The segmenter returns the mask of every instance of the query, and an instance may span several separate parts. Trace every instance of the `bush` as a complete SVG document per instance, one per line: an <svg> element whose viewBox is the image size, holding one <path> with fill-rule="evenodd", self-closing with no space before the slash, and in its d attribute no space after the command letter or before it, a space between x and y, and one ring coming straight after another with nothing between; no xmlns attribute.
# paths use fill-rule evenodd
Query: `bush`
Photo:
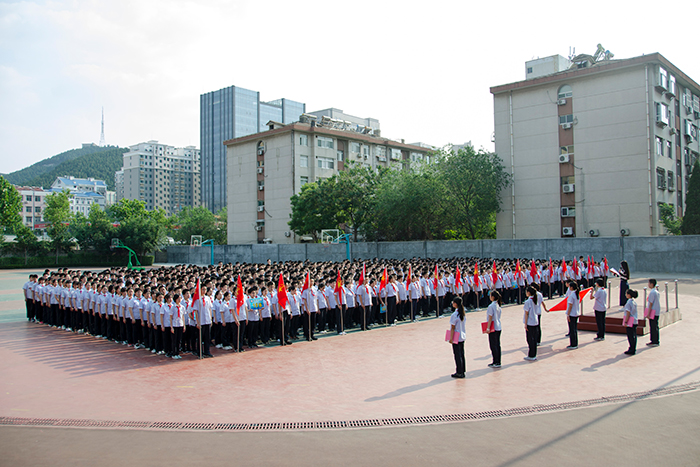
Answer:
<svg viewBox="0 0 700 467"><path fill-rule="evenodd" d="M128 255L102 255L94 253L75 253L64 256L59 256L57 264L55 256L32 256L28 257L26 263L24 257L4 257L0 258L0 268L5 269L28 268L48 268L67 267L71 268L92 267L123 267L127 265L128 261ZM144 255L139 258L142 266L149 266L153 265L154 259L154 255Z"/></svg>

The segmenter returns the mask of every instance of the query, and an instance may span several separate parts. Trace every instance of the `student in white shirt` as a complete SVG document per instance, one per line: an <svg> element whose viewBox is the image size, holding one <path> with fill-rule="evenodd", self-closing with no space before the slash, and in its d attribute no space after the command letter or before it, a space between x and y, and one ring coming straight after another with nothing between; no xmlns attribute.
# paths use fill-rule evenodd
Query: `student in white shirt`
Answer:
<svg viewBox="0 0 700 467"><path fill-rule="evenodd" d="M523 322L525 327L528 346L528 354L524 360L533 361L537 360L537 331L538 321L537 316L538 298L536 290L529 285L526 289L526 299L524 303L524 313Z"/></svg>
<svg viewBox="0 0 700 467"><path fill-rule="evenodd" d="M168 311L170 320L170 327L169 331L171 335L171 341L170 356L174 359L179 359L183 358L179 354L181 340L185 326L184 319L186 312L185 306L181 305L181 298L179 294L175 294L173 298L173 303Z"/></svg>
<svg viewBox="0 0 700 467"><path fill-rule="evenodd" d="M319 308L318 291L314 284L314 279L310 279L308 288L302 293L302 301L304 313L302 316L303 322L302 324L304 337L307 341L318 340L314 335L314 331L316 327L316 321Z"/></svg>
<svg viewBox="0 0 700 467"><path fill-rule="evenodd" d="M410 318L412 322L417 322L417 313L418 315L420 301L422 297L422 289L418 277L414 276L409 286L408 294L411 301L411 311Z"/></svg>
<svg viewBox="0 0 700 467"><path fill-rule="evenodd" d="M569 292L567 299L567 308L566 313L569 331L570 344L566 349L573 350L578 349L578 342L577 325L580 312L579 293L579 287L577 282L573 280L569 282Z"/></svg>
<svg viewBox="0 0 700 467"><path fill-rule="evenodd" d="M465 328L466 314L460 297L455 297L452 302L452 306L455 310L450 317L450 338L449 342L452 344L453 352L456 368L456 372L450 376L454 378L465 378L466 370L466 363L464 351L464 343L466 336ZM457 335L457 344L453 343Z"/></svg>
<svg viewBox="0 0 700 467"><path fill-rule="evenodd" d="M647 302L644 307L649 310L650 336L650 342L646 345L655 347L660 345L659 332L659 316L661 312L660 295L656 287L657 283L656 279L651 278L648 282L649 293L647 297ZM651 316L653 313L653 319ZM645 313L646 318L647 313Z"/></svg>
<svg viewBox="0 0 700 467"><path fill-rule="evenodd" d="M637 290L631 289L627 289L626 294L627 301L623 309L624 310L623 319L623 323L626 323L626 331L629 345L629 349L623 354L630 355L635 355L637 342L637 327L638 323L637 306L635 300L638 296ZM629 327L630 320L632 320L632 325Z"/></svg>
<svg viewBox="0 0 700 467"><path fill-rule="evenodd" d="M604 286L604 282L602 278L597 278L595 281L594 289L590 299L595 301L593 307L595 313L597 328L597 335L594 341L601 341L605 339L605 325L607 306L607 292Z"/></svg>
<svg viewBox="0 0 700 467"><path fill-rule="evenodd" d="M29 280L22 286L25 298L25 303L28 321L33 323L34 319L33 294L34 285L35 283L34 274L29 274Z"/></svg>
<svg viewBox="0 0 700 467"><path fill-rule="evenodd" d="M501 309L502 301L500 293L497 291L491 291L490 296L491 303L487 309L486 333L488 334L490 348L492 355L492 363L487 366L495 368L501 368L501 352L500 337L502 329L501 326ZM493 325L494 330L492 332L490 327Z"/></svg>

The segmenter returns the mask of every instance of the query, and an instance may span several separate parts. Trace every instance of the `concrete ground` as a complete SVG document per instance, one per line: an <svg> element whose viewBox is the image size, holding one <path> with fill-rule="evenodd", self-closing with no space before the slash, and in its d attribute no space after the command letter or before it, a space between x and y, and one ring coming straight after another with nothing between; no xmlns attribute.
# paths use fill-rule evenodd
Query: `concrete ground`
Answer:
<svg viewBox="0 0 700 467"><path fill-rule="evenodd" d="M450 347L442 341L448 319L436 319L296 344L290 347L259 349L239 355L219 351L216 359L172 361L114 344L23 322L23 303L17 293L28 271L0 271L0 340L0 465L123 465L139 461L145 465L213 463L227 459L245 465L260 461L273 465L369 465L422 465L467 463L471 465L552 465L635 464L700 465L700 449L695 441L700 433L700 392L692 391L675 395L540 414L465 422L382 428L248 432L205 432L5 426L2 418L103 420L158 422L249 423L347 421L477 413L606 398L700 382L700 343L695 338L700 329L697 303L700 281L689 276L680 280L682 320L662 330L662 347L647 349L641 337L636 357L622 355L627 346L625 336L609 335L605 342L592 342L593 333L580 332L580 349L567 352L565 317L560 312L543 316L543 342L537 363L523 362L526 348L520 307L503 308L503 369L492 371L487 340L480 332L483 311L467 315L467 379L454 380L448 376L454 371Z"/></svg>

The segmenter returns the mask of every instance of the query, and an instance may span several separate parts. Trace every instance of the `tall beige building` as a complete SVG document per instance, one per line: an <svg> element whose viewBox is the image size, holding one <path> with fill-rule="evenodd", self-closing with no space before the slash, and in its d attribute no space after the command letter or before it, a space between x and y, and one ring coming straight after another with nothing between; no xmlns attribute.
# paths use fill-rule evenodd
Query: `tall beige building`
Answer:
<svg viewBox="0 0 700 467"><path fill-rule="evenodd" d="M193 146L181 148L161 144L156 141L150 141L130 146L130 151L123 155L123 169L115 174L118 198L134 199L144 201L147 209L163 208L168 214L176 213L188 206L195 207L201 205L200 174L200 151Z"/></svg>
<svg viewBox="0 0 700 467"><path fill-rule="evenodd" d="M616 61L599 52L596 56L580 55L571 59L555 56L526 62L526 80L490 88L494 97L495 149L512 175L515 183L503 192L502 212L497 215L497 238L543 238L632 235L637 236L662 235L666 233L659 219L659 204L666 203L673 205L678 215L683 213L689 172L700 150L698 143L698 120L700 116L700 86L659 53Z"/></svg>
<svg viewBox="0 0 700 467"><path fill-rule="evenodd" d="M293 243L301 241L289 228L291 209L290 197L299 192L304 184L332 176L343 170L349 160L374 168L381 166L401 168L413 161L423 160L431 149L381 138L379 130L349 122L324 116L319 119L310 115L303 115L300 122L284 125L269 121L268 131L229 140L224 142L227 148L228 244L263 243Z"/></svg>

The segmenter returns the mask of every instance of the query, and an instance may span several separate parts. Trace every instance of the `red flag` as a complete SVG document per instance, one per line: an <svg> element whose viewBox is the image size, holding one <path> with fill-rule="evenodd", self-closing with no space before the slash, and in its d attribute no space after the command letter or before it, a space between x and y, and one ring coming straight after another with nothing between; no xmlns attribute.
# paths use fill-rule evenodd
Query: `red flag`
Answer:
<svg viewBox="0 0 700 467"><path fill-rule="evenodd" d="M478 263L479 262L475 263L474 276L474 281L475 287L479 287L480 285L479 267Z"/></svg>
<svg viewBox="0 0 700 467"><path fill-rule="evenodd" d="M550 282L553 275L553 266L552 261L550 256L549 261L549 276Z"/></svg>
<svg viewBox="0 0 700 467"><path fill-rule="evenodd" d="M339 305L340 304L344 304L344 298L343 283L341 279L340 272L338 269L336 283L335 285L334 292L337 293L340 301Z"/></svg>
<svg viewBox="0 0 700 467"><path fill-rule="evenodd" d="M461 274L458 264L456 268L455 281L455 286L458 287L462 285Z"/></svg>
<svg viewBox="0 0 700 467"><path fill-rule="evenodd" d="M284 282L283 275L284 274L280 273L277 292L277 298L278 304L281 310L285 309L287 305L287 291Z"/></svg>
<svg viewBox="0 0 700 467"><path fill-rule="evenodd" d="M436 263L435 268L433 284L437 296L438 280L438 267Z"/></svg>
<svg viewBox="0 0 700 467"><path fill-rule="evenodd" d="M379 289L380 291L384 289L388 283L387 272L386 266L385 265L384 269L380 282L380 287Z"/></svg>
<svg viewBox="0 0 700 467"><path fill-rule="evenodd" d="M494 289L497 281L498 281L498 277L497 268L495 260L493 261L492 272L492 279L494 287Z"/></svg>
<svg viewBox="0 0 700 467"><path fill-rule="evenodd" d="M521 260L517 259L516 266L516 271L515 269L516 275L516 279L520 279L522 274L522 270L520 265L520 261Z"/></svg>
<svg viewBox="0 0 700 467"><path fill-rule="evenodd" d="M304 283L302 289L302 293L307 289L310 287L310 274L311 273L307 272Z"/></svg>
<svg viewBox="0 0 700 467"><path fill-rule="evenodd" d="M588 274L592 276L594 272L593 261L592 262L590 255L588 258Z"/></svg>
<svg viewBox="0 0 700 467"><path fill-rule="evenodd" d="M240 275L238 275L237 283L236 302L237 310L237 314L240 315L240 308L244 303L244 296L243 287Z"/></svg>
<svg viewBox="0 0 700 467"><path fill-rule="evenodd" d="M360 278L359 277L358 286L359 286L363 285L365 281L365 263L363 263L363 267Z"/></svg>
<svg viewBox="0 0 700 467"><path fill-rule="evenodd" d="M572 265L574 273L574 274L578 275L579 273L578 260L574 257L573 262L572 260Z"/></svg>
<svg viewBox="0 0 700 467"><path fill-rule="evenodd" d="M607 259L607 257L604 257L604 271L607 273L609 270Z"/></svg>
<svg viewBox="0 0 700 467"><path fill-rule="evenodd" d="M411 272L411 266L409 265L408 275L407 278L406 283L406 287L407 291L412 281Z"/></svg>
<svg viewBox="0 0 700 467"><path fill-rule="evenodd" d="M200 279L198 277L196 287L192 298L193 302L193 303L197 300L198 300L202 298L201 293L200 283Z"/></svg>
<svg viewBox="0 0 700 467"><path fill-rule="evenodd" d="M548 310L551 311L566 311L567 307L567 301L568 297L565 297L555 305ZM591 291L591 288L587 288L587 289L579 291L579 301L582 301L589 291Z"/></svg>
<svg viewBox="0 0 700 467"><path fill-rule="evenodd" d="M536 280L537 274L537 269L534 260L535 259L531 260L531 266L530 268L531 278L533 282Z"/></svg>
<svg viewBox="0 0 700 467"><path fill-rule="evenodd" d="M567 264L565 260L565 257L563 257L562 262L562 274L564 277L567 271Z"/></svg>

